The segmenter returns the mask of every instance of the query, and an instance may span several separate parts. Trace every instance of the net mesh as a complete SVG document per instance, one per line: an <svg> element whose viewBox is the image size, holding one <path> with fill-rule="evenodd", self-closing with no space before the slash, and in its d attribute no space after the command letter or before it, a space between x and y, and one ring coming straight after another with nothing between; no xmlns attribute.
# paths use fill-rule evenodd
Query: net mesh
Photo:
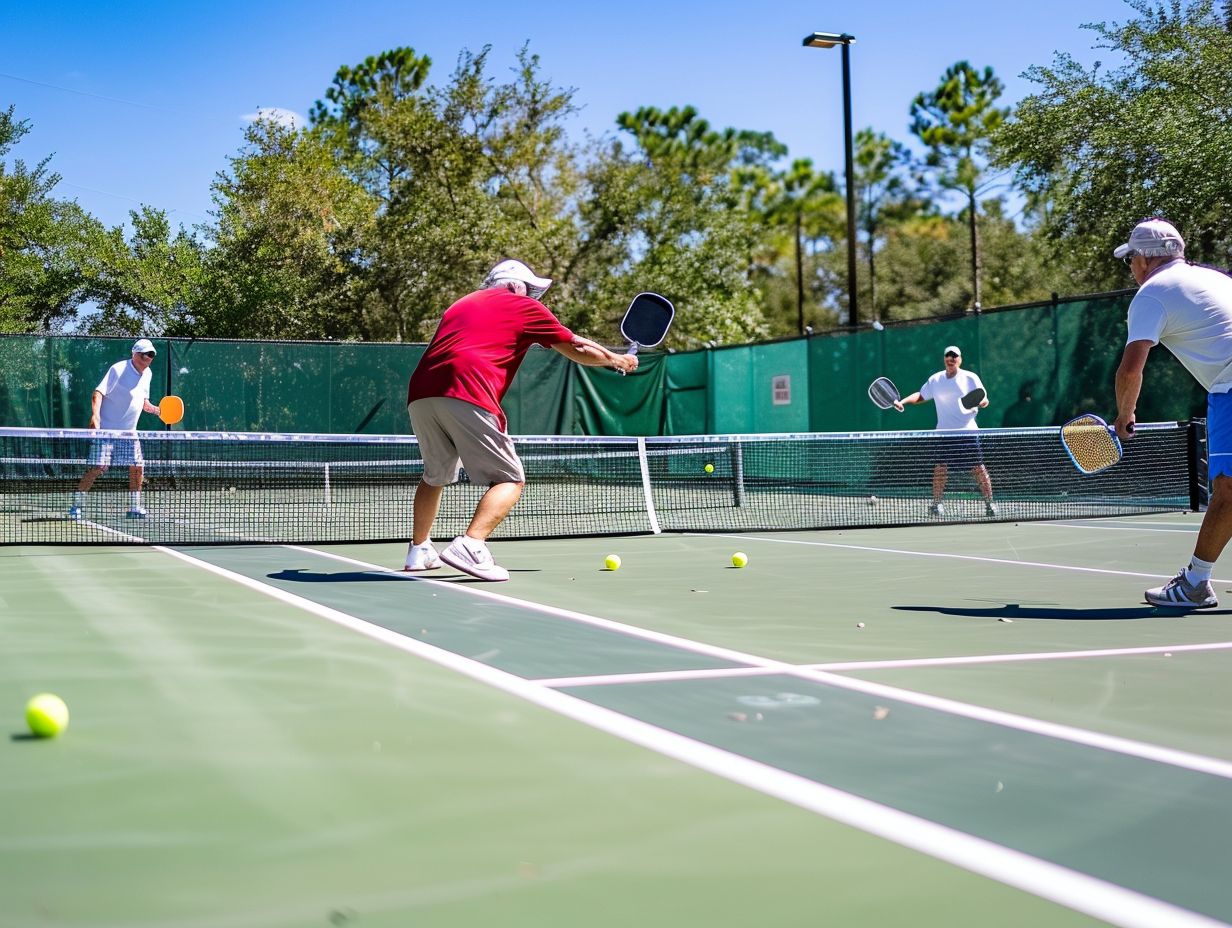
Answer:
<svg viewBox="0 0 1232 928"><path fill-rule="evenodd" d="M1092 416L1082 416L1065 424L1061 431L1061 440L1069 452L1076 466L1086 474L1092 474L1110 467L1122 458L1122 450L1118 440L1112 435L1106 423Z"/></svg>
<svg viewBox="0 0 1232 928"><path fill-rule="evenodd" d="M1074 470L1052 429L983 430L977 434L928 432L727 436L649 439L552 437L515 439L527 473L525 495L493 537L510 538L646 533L656 531L747 531L928 523L935 466L947 467L946 522L989 519L975 472L986 466L1001 520L1047 519L1187 509L1190 500L1186 425L1142 426L1119 466L1090 476ZM169 544L407 540L411 532L412 500L423 467L413 436L319 436L284 434L157 432L139 433L145 476L140 501L145 518L130 518L129 468L122 451L124 436L75 430L0 429L0 544L162 543ZM463 532L485 487L473 485L463 477L458 486L447 488L434 534L442 539ZM99 459L99 446L109 438L115 441L113 463L83 496L75 493L81 478Z"/></svg>

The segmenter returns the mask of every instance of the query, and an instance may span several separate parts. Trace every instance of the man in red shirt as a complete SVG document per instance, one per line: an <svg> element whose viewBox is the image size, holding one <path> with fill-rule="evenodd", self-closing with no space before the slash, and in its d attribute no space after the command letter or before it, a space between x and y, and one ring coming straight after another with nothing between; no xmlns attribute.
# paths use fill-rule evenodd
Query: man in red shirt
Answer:
<svg viewBox="0 0 1232 928"><path fill-rule="evenodd" d="M606 366L629 373L637 368L637 356L617 354L566 329L540 301L552 280L536 276L522 261L504 260L487 274L481 289L455 302L445 311L437 331L411 377L408 392L408 409L424 463L424 473L415 493L413 534L404 569L413 573L438 568L442 562L482 580L507 581L508 571L496 565L485 541L519 500L526 478L508 431L501 403L528 349L534 344L552 348L570 360L588 366ZM430 538L444 486L456 482L462 465L472 483L488 486L466 531L438 554Z"/></svg>

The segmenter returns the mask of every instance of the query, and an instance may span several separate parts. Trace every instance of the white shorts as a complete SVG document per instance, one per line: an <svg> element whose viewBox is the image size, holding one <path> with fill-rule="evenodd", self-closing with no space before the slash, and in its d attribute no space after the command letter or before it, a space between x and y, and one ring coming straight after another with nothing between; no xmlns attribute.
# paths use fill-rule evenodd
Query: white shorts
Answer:
<svg viewBox="0 0 1232 928"><path fill-rule="evenodd" d="M415 400L407 406L424 464L423 481L429 485L442 486L458 481L460 467L464 467L470 482L479 485L490 485L498 483L525 483L525 474L511 438L500 428L497 417L492 413L465 401L450 397L430 397Z"/></svg>
<svg viewBox="0 0 1232 928"><path fill-rule="evenodd" d="M92 441L89 459L90 466L108 467L113 464L119 466L142 467L144 463L142 449L138 439L103 439L99 438Z"/></svg>

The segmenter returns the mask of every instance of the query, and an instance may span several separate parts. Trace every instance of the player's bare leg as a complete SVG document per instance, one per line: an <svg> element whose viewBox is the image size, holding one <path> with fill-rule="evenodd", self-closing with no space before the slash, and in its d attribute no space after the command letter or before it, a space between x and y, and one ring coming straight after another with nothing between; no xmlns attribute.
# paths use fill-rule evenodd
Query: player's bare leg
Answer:
<svg viewBox="0 0 1232 928"><path fill-rule="evenodd" d="M440 504L444 488L440 486L434 486L421 480L416 489L413 505L413 545L421 545L429 540L432 528L439 511Z"/></svg>
<svg viewBox="0 0 1232 928"><path fill-rule="evenodd" d="M520 498L524 484L509 482L493 484L481 499L466 532L468 537L484 542L506 517Z"/></svg>

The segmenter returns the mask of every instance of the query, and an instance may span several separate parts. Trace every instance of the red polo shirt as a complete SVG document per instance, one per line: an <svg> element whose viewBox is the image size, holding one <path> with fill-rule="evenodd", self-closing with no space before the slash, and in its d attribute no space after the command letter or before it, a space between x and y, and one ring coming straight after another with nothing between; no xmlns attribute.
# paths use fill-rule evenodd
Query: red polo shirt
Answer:
<svg viewBox="0 0 1232 928"><path fill-rule="evenodd" d="M453 397L476 405L497 415L503 431L508 426L500 404L526 353L534 343L546 347L573 340L574 336L541 302L498 288L477 291L457 301L446 310L433 338L411 377L408 390L408 402L427 397Z"/></svg>

